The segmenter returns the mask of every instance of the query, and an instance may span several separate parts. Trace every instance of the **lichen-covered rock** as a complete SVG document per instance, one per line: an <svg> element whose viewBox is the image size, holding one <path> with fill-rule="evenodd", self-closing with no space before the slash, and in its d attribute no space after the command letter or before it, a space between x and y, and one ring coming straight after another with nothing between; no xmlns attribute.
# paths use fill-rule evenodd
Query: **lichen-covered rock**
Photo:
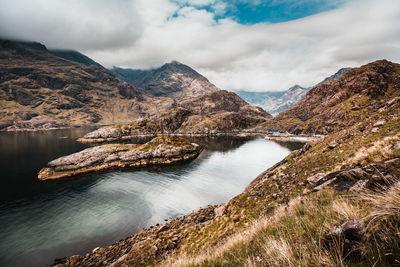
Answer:
<svg viewBox="0 0 400 267"><path fill-rule="evenodd" d="M364 238L363 232L365 225L363 221L359 220L348 220L340 225L335 227L328 232L323 238L321 242L322 247L326 249L332 249L341 254L340 256L344 258L349 257L354 257L359 256L361 252L360 245Z"/></svg>
<svg viewBox="0 0 400 267"><path fill-rule="evenodd" d="M56 159L48 163L47 167L40 170L38 177L41 180L56 179L84 174L99 171L117 168L117 169L126 168L144 167L154 165L167 165L192 159L198 156L202 149L199 145L190 142L185 139L173 137L158 137L142 145L130 144L110 144L88 148L82 151Z"/></svg>

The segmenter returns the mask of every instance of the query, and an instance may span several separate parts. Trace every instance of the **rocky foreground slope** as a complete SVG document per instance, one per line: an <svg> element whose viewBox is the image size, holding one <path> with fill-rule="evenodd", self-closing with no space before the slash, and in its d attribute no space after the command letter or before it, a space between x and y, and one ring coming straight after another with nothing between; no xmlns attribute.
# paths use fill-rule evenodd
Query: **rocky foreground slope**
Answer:
<svg viewBox="0 0 400 267"><path fill-rule="evenodd" d="M190 142L185 139L173 137L157 137L142 145L134 144L114 144L98 146L89 148L71 155L64 156L49 162L45 168L41 169L38 175L39 180L51 180L91 173L94 172L118 169L138 168L151 166L168 165L193 159L199 155L202 149L199 145Z"/></svg>
<svg viewBox="0 0 400 267"><path fill-rule="evenodd" d="M337 91L323 91L317 88L312 94L321 94L319 100L323 103L335 100L335 106L348 101L348 97L331 98L335 95L343 96L349 94L356 97L365 93L373 107L362 119L356 120L354 116L350 124L340 121L324 139L305 145L302 149L293 152L283 160L259 175L243 192L225 204L211 206L140 232L107 247L94 249L91 253L58 261L59 266L133 266L146 265L169 266L381 266L392 266L397 264L400 257L399 243L400 215L400 103L398 83L400 76L398 65L384 61L379 61L352 71L340 81L347 81L347 85L334 87ZM297 114L288 112L285 116L289 129L297 129ZM289 118L293 118L291 127ZM328 88L335 85L327 84Z"/></svg>

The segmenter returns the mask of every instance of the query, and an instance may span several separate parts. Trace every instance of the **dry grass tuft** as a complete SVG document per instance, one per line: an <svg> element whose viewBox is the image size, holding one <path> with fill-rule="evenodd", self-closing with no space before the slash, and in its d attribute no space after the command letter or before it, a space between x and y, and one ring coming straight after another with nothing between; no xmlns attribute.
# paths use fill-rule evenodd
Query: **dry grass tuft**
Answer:
<svg viewBox="0 0 400 267"><path fill-rule="evenodd" d="M222 245L212 247L198 255L176 255L163 262L161 266L274 266L348 266L352 265L365 266L375 265L382 266L399 264L400 248L400 181L390 188L379 192L366 192L360 195L340 194L328 191L316 193L295 201L286 206L280 206L271 217L262 217L254 221L246 230L231 237ZM366 224L364 231L365 239L360 245L361 256L356 258L348 258L343 251L344 241L340 238L332 242L330 249L326 249L321 245L325 234L335 225L340 225L344 222L352 219L363 220Z"/></svg>

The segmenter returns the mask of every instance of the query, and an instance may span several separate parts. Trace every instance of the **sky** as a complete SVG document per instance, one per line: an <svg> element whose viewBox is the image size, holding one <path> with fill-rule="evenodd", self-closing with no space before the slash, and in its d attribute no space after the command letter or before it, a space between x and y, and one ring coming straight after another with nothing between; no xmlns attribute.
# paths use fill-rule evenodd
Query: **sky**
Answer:
<svg viewBox="0 0 400 267"><path fill-rule="evenodd" d="M188 65L204 75L221 89L255 91L282 91L296 84L307 87L314 85L343 67L356 67L382 58L400 63L400 0L178 0L0 0L0 38L39 41L49 48L72 49L82 52L106 67L114 66L145 69L158 67L165 63L175 60Z"/></svg>

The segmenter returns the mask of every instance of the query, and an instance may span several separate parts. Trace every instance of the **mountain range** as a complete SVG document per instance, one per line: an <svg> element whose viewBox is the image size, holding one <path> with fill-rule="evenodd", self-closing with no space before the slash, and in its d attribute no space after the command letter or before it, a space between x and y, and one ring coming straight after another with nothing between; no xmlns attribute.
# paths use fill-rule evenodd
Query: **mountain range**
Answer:
<svg viewBox="0 0 400 267"><path fill-rule="evenodd" d="M210 121L216 123L222 120L233 127L248 127L255 123L253 117L259 122L263 122L271 116L261 109L252 107L235 94L217 88L203 76L188 66L175 61L153 70L141 71L126 70L119 68L114 68L110 71L106 69L96 62L79 52L67 50L48 50L43 44L32 42L21 42L5 40L0 40L0 129L13 130L29 130L48 129L73 126L129 123L140 118L150 118L180 107L189 110L193 116L200 113L201 117L195 120L197 125L214 125ZM241 118L249 123L234 122L237 118Z"/></svg>
<svg viewBox="0 0 400 267"><path fill-rule="evenodd" d="M272 115L276 115L283 111L288 109L298 102L304 98L306 94L312 87L303 87L299 85L295 85L285 91L280 91L276 92L272 91L262 92L235 91L238 95L246 101L252 104L257 105L261 107ZM322 81L316 85L316 86L328 81L338 79L348 71L351 69L349 68L343 68L334 74L326 78Z"/></svg>

